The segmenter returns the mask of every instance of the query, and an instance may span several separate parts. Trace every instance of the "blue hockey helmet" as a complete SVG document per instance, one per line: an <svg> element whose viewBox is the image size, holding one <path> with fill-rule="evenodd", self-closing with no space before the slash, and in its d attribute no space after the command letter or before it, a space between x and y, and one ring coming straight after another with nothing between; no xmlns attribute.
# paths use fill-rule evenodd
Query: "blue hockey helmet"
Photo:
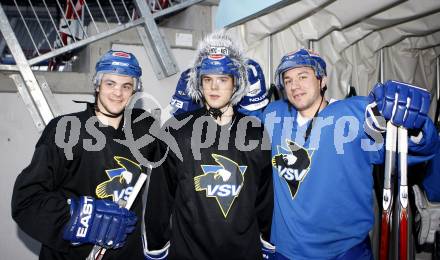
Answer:
<svg viewBox="0 0 440 260"><path fill-rule="evenodd" d="M221 75L230 75L234 80L234 84L236 82L235 80L239 78L239 74L238 67L234 63L228 56L216 54L212 54L214 55L209 55L205 58L202 59L200 66L197 70L198 74L199 74L199 78L204 75L210 74Z"/></svg>
<svg viewBox="0 0 440 260"><path fill-rule="evenodd" d="M309 67L313 69L317 78L321 79L327 75L326 70L326 64L324 60L316 53L310 50L304 49L300 49L294 52L291 52L283 56L277 68L275 75L275 83L277 87L281 89L284 88L283 76L284 72L285 72L291 69L302 67Z"/></svg>
<svg viewBox="0 0 440 260"><path fill-rule="evenodd" d="M93 82L96 89L99 87L103 74L112 74L132 77L134 80L134 91L140 91L142 87L141 83L140 78L142 74L142 70L136 57L132 54L127 52L121 51L110 50L102 56L100 60L96 64L95 69L96 71Z"/></svg>
<svg viewBox="0 0 440 260"><path fill-rule="evenodd" d="M197 101L202 100L203 96L201 91L202 85L202 76L207 74L230 75L234 81L234 93L231 98L230 103L235 106L246 94L248 85L247 76L247 70L246 59L241 50L224 31L217 31L207 36L199 45L196 59L190 73L190 76L187 89L190 97Z"/></svg>

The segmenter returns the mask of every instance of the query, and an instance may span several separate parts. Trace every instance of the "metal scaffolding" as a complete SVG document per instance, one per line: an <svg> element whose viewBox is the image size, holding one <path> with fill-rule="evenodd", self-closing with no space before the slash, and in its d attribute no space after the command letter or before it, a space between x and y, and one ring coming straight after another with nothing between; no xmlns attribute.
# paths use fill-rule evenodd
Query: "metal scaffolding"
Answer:
<svg viewBox="0 0 440 260"><path fill-rule="evenodd" d="M6 45L9 49L12 58L7 62L3 61L0 65L0 70L18 71L20 75L11 75L38 129L42 130L47 123L58 113L52 94L44 79L37 80L31 68L43 63L50 68L54 65L55 58L91 43L135 27L149 57L158 80L176 74L178 69L174 58L158 29L155 19L187 7L203 0L60 0L22 1L10 0L0 2L0 28L3 38L0 42L0 57L4 53ZM98 22L103 23L104 27L96 25ZM7 16L5 10L9 13L14 15ZM17 27L21 30L13 30ZM92 30L88 30L90 26Z"/></svg>

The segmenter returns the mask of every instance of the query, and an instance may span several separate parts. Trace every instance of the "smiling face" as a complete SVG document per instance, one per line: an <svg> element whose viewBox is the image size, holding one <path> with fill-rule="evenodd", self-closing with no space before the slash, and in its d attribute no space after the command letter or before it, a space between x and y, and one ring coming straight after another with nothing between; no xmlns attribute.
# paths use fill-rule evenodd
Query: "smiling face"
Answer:
<svg viewBox="0 0 440 260"><path fill-rule="evenodd" d="M325 85L326 79L325 77L321 80L316 77L313 69L309 67L298 67L284 72L283 77L284 84L288 100L303 116L308 117L313 117L314 114L318 109L321 103L322 96L321 95L321 90Z"/></svg>
<svg viewBox="0 0 440 260"><path fill-rule="evenodd" d="M100 111L106 114L113 115L119 115L125 108L131 97L133 93L133 85L134 81L132 77L128 76L117 75L111 74L103 74L100 85L97 91L97 104Z"/></svg>
<svg viewBox="0 0 440 260"><path fill-rule="evenodd" d="M205 99L206 104L211 108L221 109L228 105L233 94L234 87L233 82L233 78L228 75L219 75L209 74L202 76L202 93Z"/></svg>

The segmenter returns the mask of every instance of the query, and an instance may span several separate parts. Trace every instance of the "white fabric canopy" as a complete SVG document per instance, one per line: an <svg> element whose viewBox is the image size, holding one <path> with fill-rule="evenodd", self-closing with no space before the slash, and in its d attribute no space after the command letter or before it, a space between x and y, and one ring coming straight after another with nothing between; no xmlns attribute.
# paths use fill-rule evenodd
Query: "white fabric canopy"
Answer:
<svg viewBox="0 0 440 260"><path fill-rule="evenodd" d="M369 91L380 78L380 65L379 52L383 49L384 59L384 80L393 79L412 83L423 87L431 91L433 99L437 99L436 88L436 59L440 54L440 0L411 0L407 1L387 0L306 0L295 1L279 9L228 29L241 43L247 51L248 56L257 60L265 70L268 83L272 82L273 72L282 56L286 53L302 47L309 47L309 41L312 41L313 48L321 54L327 62L329 79L327 96L335 98L343 98L347 93L347 89L350 85L355 87L358 95L367 95ZM223 6L216 16L220 16L228 9ZM431 114L434 107L436 102L432 102Z"/></svg>

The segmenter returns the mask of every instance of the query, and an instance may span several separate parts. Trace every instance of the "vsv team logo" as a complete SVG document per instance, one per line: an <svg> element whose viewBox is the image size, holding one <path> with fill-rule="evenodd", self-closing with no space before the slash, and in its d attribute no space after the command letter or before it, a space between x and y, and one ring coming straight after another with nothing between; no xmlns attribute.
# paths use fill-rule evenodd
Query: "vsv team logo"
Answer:
<svg viewBox="0 0 440 260"><path fill-rule="evenodd" d="M96 194L98 198L106 198L111 197L115 203L121 199L127 200L133 189L133 187L140 175L141 171L140 165L128 159L119 156L115 156L114 160L122 167L113 169L106 170L109 180L103 182L99 184L96 188Z"/></svg>
<svg viewBox="0 0 440 260"><path fill-rule="evenodd" d="M279 176L285 180L288 185L292 198L293 199L297 193L301 183L303 181L310 169L311 159L307 150L290 140L286 140L287 145L287 149L280 146L277 147L278 153L272 159L272 165L277 169Z"/></svg>
<svg viewBox="0 0 440 260"><path fill-rule="evenodd" d="M207 197L215 198L225 218L226 218L231 207L235 199L239 194L244 182L244 174L248 166L240 166L235 162L228 158L217 154L212 154L212 156L219 165L201 165L204 174L194 177L195 189L197 191L205 191Z"/></svg>

